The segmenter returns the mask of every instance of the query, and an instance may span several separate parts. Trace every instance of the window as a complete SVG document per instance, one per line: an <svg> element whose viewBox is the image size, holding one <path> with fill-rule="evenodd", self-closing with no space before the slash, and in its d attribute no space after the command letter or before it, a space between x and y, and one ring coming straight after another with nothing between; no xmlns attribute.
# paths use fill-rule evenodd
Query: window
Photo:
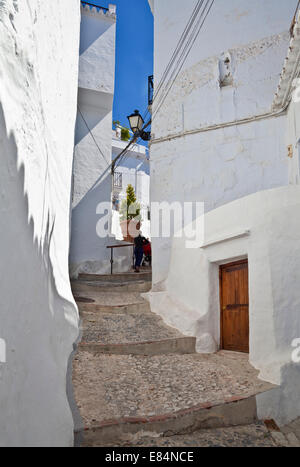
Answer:
<svg viewBox="0 0 300 467"><path fill-rule="evenodd" d="M118 172L117 171L114 175L114 187L117 188L121 189L122 187L122 173Z"/></svg>

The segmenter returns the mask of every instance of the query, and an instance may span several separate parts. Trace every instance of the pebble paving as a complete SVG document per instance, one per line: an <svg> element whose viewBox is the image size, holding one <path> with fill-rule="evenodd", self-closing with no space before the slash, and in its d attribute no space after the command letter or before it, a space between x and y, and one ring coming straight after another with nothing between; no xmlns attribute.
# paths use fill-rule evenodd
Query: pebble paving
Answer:
<svg viewBox="0 0 300 467"><path fill-rule="evenodd" d="M81 348L74 358L73 371L74 394L86 429L95 427L102 423L127 417L149 417L157 415L172 415L183 409L189 409L203 403L218 404L235 397L247 397L269 389L273 386L258 379L258 372L249 364L248 355L229 352L221 352L211 355L189 354L181 355L177 354L146 356L100 354ZM82 313L83 343L120 344L156 341L183 336L180 332L165 325L159 317L150 312L149 307L145 306L131 309L117 308L123 305L145 304L144 300L131 284L130 292L125 288L120 287L121 283L108 284L102 281L81 281L73 283L73 295L92 300L92 304L77 303ZM170 437L155 437L144 431L115 441L110 446L162 446L171 447L192 446L274 446L274 440L265 426L258 424L248 426L199 431L190 434ZM94 304L103 306L116 307L112 312L100 311L96 308L92 308Z"/></svg>
<svg viewBox="0 0 300 467"><path fill-rule="evenodd" d="M158 316L148 312L134 313L136 314L124 313L122 314L118 313L111 314L99 313L85 313L83 320L84 322L83 327L84 329L82 341L86 343L114 344L123 343L153 341L181 337L183 336L175 329L166 326Z"/></svg>
<svg viewBox="0 0 300 467"><path fill-rule="evenodd" d="M107 287L103 289L94 284L88 285L84 283L77 283L72 285L73 294L75 297L84 297L89 298L94 300L94 302L100 305L111 306L118 306L130 304L140 303L144 303L144 300L139 293L131 292L114 292L114 287Z"/></svg>
<svg viewBox="0 0 300 467"><path fill-rule="evenodd" d="M139 417L173 413L182 409L186 409L205 402L220 403L236 395L247 397L270 388L269 384L257 379L257 373L247 362L243 355L240 356L239 362L235 361L235 367L230 364L231 359L222 358L218 355L161 355L148 357L117 355L96 355L86 351L82 351L77 355L74 367L74 375L75 395L81 406L82 415L87 426L91 426L103 421L125 417Z"/></svg>

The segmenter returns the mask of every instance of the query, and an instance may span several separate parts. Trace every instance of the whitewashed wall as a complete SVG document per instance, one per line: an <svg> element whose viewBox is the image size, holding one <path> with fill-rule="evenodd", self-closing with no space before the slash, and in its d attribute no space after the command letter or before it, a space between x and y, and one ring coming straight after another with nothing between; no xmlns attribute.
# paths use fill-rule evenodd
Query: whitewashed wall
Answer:
<svg viewBox="0 0 300 467"><path fill-rule="evenodd" d="M29 2L8 0L0 2L0 182L0 248L1 252L0 277L0 338L6 341L6 363L0 363L0 446L71 446L73 442L73 421L66 393L68 360L78 333L78 313L71 292L68 273L70 198L78 72L79 26L80 14L79 0L60 0L53 2L34 0Z"/></svg>
<svg viewBox="0 0 300 467"><path fill-rule="evenodd" d="M80 272L93 273L108 273L110 269L110 251L105 247L111 243L115 243L114 238L101 238L97 235L96 228L97 223L102 216L97 214L97 205L102 202L111 203L112 181L110 168L112 152L111 143L112 112L114 88L116 17L114 13L108 12L104 13L88 6L81 9L80 58L78 106L80 110L77 115L75 149L73 173L73 193L72 232L70 256L70 271L72 277L77 277ZM111 224L111 207L109 209L109 224Z"/></svg>
<svg viewBox="0 0 300 467"><path fill-rule="evenodd" d="M300 317L299 313L300 299L299 283L300 279L300 244L299 240L300 228L300 186L291 186L260 192L227 204L206 214L204 222L204 239L207 246L203 247L201 242L193 249L186 248L185 239L173 239L170 269L164 290L151 292L147 296L151 304L152 310L161 315L167 323L179 329L185 334L197 337L197 352L216 352L220 345L219 265L246 258L249 262L249 310L250 332L250 361L260 372L260 378L282 386L272 394L271 401L267 396L259 398L259 413L262 418L274 418L280 423L286 423L300 415L299 385L300 381L300 365L292 362L292 340L300 337Z"/></svg>
<svg viewBox="0 0 300 467"><path fill-rule="evenodd" d="M110 11L98 10L87 5L81 8L81 26L80 49L80 63L79 88L89 89L114 94L115 56L115 9L113 5L110 6Z"/></svg>
<svg viewBox="0 0 300 467"><path fill-rule="evenodd" d="M213 7L176 83L154 120L152 130L154 140L172 135L240 119L254 117L270 111L289 42L289 29L297 1L289 0L283 3L279 0L255 0L251 2L244 0L216 0ZM151 201L204 201L206 212L233 200L258 191L288 184L288 166L285 134L281 129L286 123L282 117L195 134L152 144L150 153L151 163ZM194 0L185 5L178 0L154 0L155 47L155 84L157 85L196 3ZM153 255L160 259L153 264L153 284L158 284L167 278L170 258L170 242L164 239L153 239ZM219 88L219 59L229 51L232 61L233 85Z"/></svg>
<svg viewBox="0 0 300 467"><path fill-rule="evenodd" d="M217 0L178 80L152 126L154 142L150 149L151 171L151 201L205 201L204 233L206 241L221 240L205 248L187 249L184 239L153 238L153 290L148 296L152 310L164 317L166 322L187 334L197 336L197 348L199 352L215 352L220 346L220 312L218 275L219 265L243 258L249 259L250 326L250 361L260 372L260 377L281 386L271 394L258 397L259 417L274 418L282 425L300 415L299 394L300 366L292 362L292 341L300 336L299 303L299 233L300 229L299 204L299 187L290 185L299 183L299 104L292 103L287 114L209 131L183 136L185 132L246 118L253 118L272 111L272 105L290 40L289 29L298 1L271 1ZM188 6L177 1L154 0L155 40L155 78L157 84L196 2L190 2ZM231 85L219 88L219 58L229 52L232 62L233 80ZM290 143L293 147L293 159L288 158L287 147ZM242 238L234 236L243 232ZM169 137L166 141L158 140Z"/></svg>
<svg viewBox="0 0 300 467"><path fill-rule="evenodd" d="M286 143L287 149L290 145L292 147L292 151L291 156L288 160L289 178L289 184L300 184L300 81L299 79L294 82L294 89L291 103L288 110L287 119L287 130ZM288 148L287 151L288 154Z"/></svg>

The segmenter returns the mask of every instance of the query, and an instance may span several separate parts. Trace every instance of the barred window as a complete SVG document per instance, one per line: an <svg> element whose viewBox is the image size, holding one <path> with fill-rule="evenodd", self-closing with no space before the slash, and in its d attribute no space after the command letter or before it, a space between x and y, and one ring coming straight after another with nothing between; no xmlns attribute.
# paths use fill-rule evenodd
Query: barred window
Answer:
<svg viewBox="0 0 300 467"><path fill-rule="evenodd" d="M114 175L114 187L118 188L122 188L122 173L118 172L117 171Z"/></svg>

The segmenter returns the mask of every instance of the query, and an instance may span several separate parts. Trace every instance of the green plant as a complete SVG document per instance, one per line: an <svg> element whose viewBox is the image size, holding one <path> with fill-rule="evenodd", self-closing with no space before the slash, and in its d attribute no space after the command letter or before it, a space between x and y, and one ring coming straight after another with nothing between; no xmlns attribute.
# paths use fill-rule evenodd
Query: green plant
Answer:
<svg viewBox="0 0 300 467"><path fill-rule="evenodd" d="M130 137L130 132L128 128L124 127L122 127L121 130L121 140L124 141L129 141Z"/></svg>
<svg viewBox="0 0 300 467"><path fill-rule="evenodd" d="M121 126L120 123L120 121L116 120L115 121L114 119L113 124L115 130L117 126Z"/></svg>
<svg viewBox="0 0 300 467"><path fill-rule="evenodd" d="M130 134L130 130L126 127L123 127L118 120L114 120L113 123L113 129L114 127L115 131L118 126L121 130L121 140L124 141L129 141L131 136Z"/></svg>
<svg viewBox="0 0 300 467"><path fill-rule="evenodd" d="M120 213L121 219L122 221L126 220L130 220L134 219L138 221L141 220L140 211L140 205L137 201L133 186L130 183L127 187L126 191L127 197L122 202L120 208Z"/></svg>

